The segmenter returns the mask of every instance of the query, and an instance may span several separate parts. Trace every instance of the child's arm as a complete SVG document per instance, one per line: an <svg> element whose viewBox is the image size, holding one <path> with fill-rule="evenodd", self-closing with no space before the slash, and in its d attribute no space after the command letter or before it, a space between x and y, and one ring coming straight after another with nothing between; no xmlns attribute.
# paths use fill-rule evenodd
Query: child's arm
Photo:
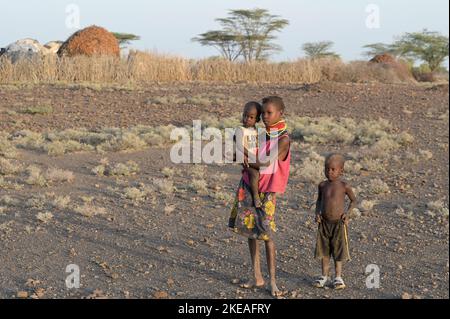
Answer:
<svg viewBox="0 0 450 319"><path fill-rule="evenodd" d="M351 187L351 186L346 183L345 184L345 188L346 194L348 197L350 201L350 203L346 213L344 213L343 218L344 222L348 222L347 214L351 212L355 207L356 209L357 202L356 197Z"/></svg>
<svg viewBox="0 0 450 319"><path fill-rule="evenodd" d="M278 154L276 155L278 160L284 160L288 154L290 145L289 138L281 138L278 142ZM253 163L249 164L249 166L258 170L262 168L268 167L271 163L269 158L266 162L261 162L258 155L257 155L256 159L256 163Z"/></svg>
<svg viewBox="0 0 450 319"><path fill-rule="evenodd" d="M316 202L315 213L315 221L318 223L322 222L321 221L321 217L322 193L322 188L323 182L319 184L318 189L318 197Z"/></svg>

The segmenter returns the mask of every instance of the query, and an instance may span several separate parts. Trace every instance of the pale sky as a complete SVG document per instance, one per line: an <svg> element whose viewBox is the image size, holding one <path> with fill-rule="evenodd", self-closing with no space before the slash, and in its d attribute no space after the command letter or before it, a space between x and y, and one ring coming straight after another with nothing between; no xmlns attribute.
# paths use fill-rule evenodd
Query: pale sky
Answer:
<svg viewBox="0 0 450 319"><path fill-rule="evenodd" d="M130 47L196 58L206 57L219 54L214 48L202 47L199 43L191 42L191 38L203 32L218 28L215 18L226 16L229 9L241 9L264 8L290 21L290 25L280 33L277 43L283 48L281 52L272 56L273 60L292 60L304 55L300 48L303 42L330 40L335 42L334 50L346 60L362 59L362 46L369 43L380 42L390 43L395 35L427 29L448 35L449 23L449 2L445 0L347 0L343 1L323 0L262 0L258 1L242 0L167 0L161 1L147 0L0 0L0 13L2 24L0 35L0 48L22 38L34 38L43 43L53 40L64 40L77 29L66 26L68 4L76 4L80 10L80 28L95 24L104 27L111 31L133 33L141 36L141 40L133 43ZM379 9L379 28L366 28L366 20L369 14L366 9L369 4L376 4Z"/></svg>

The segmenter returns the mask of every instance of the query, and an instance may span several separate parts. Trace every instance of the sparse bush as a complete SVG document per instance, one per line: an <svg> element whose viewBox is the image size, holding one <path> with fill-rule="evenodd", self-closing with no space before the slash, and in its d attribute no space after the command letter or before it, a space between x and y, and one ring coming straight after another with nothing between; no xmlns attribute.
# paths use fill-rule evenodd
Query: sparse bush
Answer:
<svg viewBox="0 0 450 319"><path fill-rule="evenodd" d="M373 172L384 172L385 170L385 166L381 160L377 159L364 158L361 160L361 164L365 170Z"/></svg>
<svg viewBox="0 0 450 319"><path fill-rule="evenodd" d="M9 134L5 132L1 131L0 132L0 156L4 157L9 159L17 157L17 153L16 149L12 143L9 139Z"/></svg>
<svg viewBox="0 0 450 319"><path fill-rule="evenodd" d="M216 183L223 185L224 182L227 181L228 177L229 177L228 174L224 173L221 173L217 174L213 174L211 177L212 180Z"/></svg>
<svg viewBox="0 0 450 319"><path fill-rule="evenodd" d="M361 201L359 205L359 210L363 211L364 212L371 211L373 208L377 203L376 201L372 200L367 200L365 199Z"/></svg>
<svg viewBox="0 0 450 319"><path fill-rule="evenodd" d="M92 174L93 173L98 176L104 176L106 171L106 169L105 165L97 165L99 166L95 166L92 170Z"/></svg>
<svg viewBox="0 0 450 319"><path fill-rule="evenodd" d="M164 167L161 172L162 172L165 177L169 178L173 177L175 173L175 169L174 168Z"/></svg>
<svg viewBox="0 0 450 319"><path fill-rule="evenodd" d="M146 142L139 137L135 134L128 132L126 132L118 136L115 136L111 139L97 146L97 150L106 151L113 151L115 152L120 151L124 151L139 150L147 146Z"/></svg>
<svg viewBox="0 0 450 319"><path fill-rule="evenodd" d="M39 221L43 223L47 223L53 218L53 214L50 212L41 212L37 214L36 217Z"/></svg>
<svg viewBox="0 0 450 319"><path fill-rule="evenodd" d="M211 192L210 196L215 199L225 203L231 203L234 199L234 198L233 194L227 192L213 191L215 192Z"/></svg>
<svg viewBox="0 0 450 319"><path fill-rule="evenodd" d="M325 178L324 173L324 166L325 158L312 150L309 155L304 159L296 171L295 175L300 176L302 180L306 182L310 182L316 184L320 183Z"/></svg>
<svg viewBox="0 0 450 319"><path fill-rule="evenodd" d="M133 175L139 172L139 168L138 164L133 161L128 161L125 163L118 163L108 171L109 175L114 176L128 176Z"/></svg>
<svg viewBox="0 0 450 319"><path fill-rule="evenodd" d="M47 203L47 199L45 195L43 194L36 194L38 195L33 195L28 199L27 199L25 203L26 207L39 210L43 210L46 207Z"/></svg>
<svg viewBox="0 0 450 319"><path fill-rule="evenodd" d="M358 175L360 174L363 167L361 164L352 160L347 160L345 163L345 171L346 175Z"/></svg>
<svg viewBox="0 0 450 319"><path fill-rule="evenodd" d="M56 196L51 203L53 207L60 209L64 209L67 208L71 200L70 196Z"/></svg>
<svg viewBox="0 0 450 319"><path fill-rule="evenodd" d="M203 194L207 193L207 182L203 179L195 179L191 181L191 184L192 188L196 193Z"/></svg>
<svg viewBox="0 0 450 319"><path fill-rule="evenodd" d="M19 136L16 142L19 147L30 150L35 150L39 151L42 150L45 143L45 141L42 135L43 134L33 132L28 130L23 130L17 133L18 137Z"/></svg>
<svg viewBox="0 0 450 319"><path fill-rule="evenodd" d="M435 216L437 215L446 218L450 217L449 216L449 211L448 204L447 204L441 199L442 200L431 201L427 204L428 212L427 210L428 215Z"/></svg>
<svg viewBox="0 0 450 319"><path fill-rule="evenodd" d="M174 186L172 181L167 179L160 179L156 178L158 179L153 179L153 184L159 192L163 194L168 195L172 194L175 190Z"/></svg>
<svg viewBox="0 0 450 319"><path fill-rule="evenodd" d="M107 159L103 159L100 161L100 165L95 166L91 171L94 174L98 176L130 176L135 174L139 172L139 168L138 164L131 160L124 163L118 163L113 166L109 164Z"/></svg>
<svg viewBox="0 0 450 319"><path fill-rule="evenodd" d="M10 160L3 158L0 157L0 175L13 175L19 173L21 170L21 166L17 164L13 164Z"/></svg>
<svg viewBox="0 0 450 319"><path fill-rule="evenodd" d="M29 107L25 109L24 108L21 112L25 114L29 114L33 115L38 114L43 114L41 115L49 114L53 112L53 108L50 106L35 106L33 107Z"/></svg>
<svg viewBox="0 0 450 319"><path fill-rule="evenodd" d="M422 150L420 149L417 153L407 152L405 154L405 159L409 161L415 163L419 162L423 160L428 161L432 159L433 155L433 154L431 151L427 150Z"/></svg>
<svg viewBox="0 0 450 319"><path fill-rule="evenodd" d="M76 141L70 140L66 141L55 141L45 144L43 148L45 152L46 150L48 154L49 155L54 156L63 155L67 153L70 153L86 151L91 151L95 149L92 146L85 144L80 143Z"/></svg>
<svg viewBox="0 0 450 319"><path fill-rule="evenodd" d="M403 146L405 146L413 143L414 141L414 137L410 134L406 132L401 132L397 137L396 139L399 144Z"/></svg>
<svg viewBox="0 0 450 319"><path fill-rule="evenodd" d="M92 205L91 202L86 202L82 205L78 206L74 208L74 211L86 217L90 217L98 215L104 215L107 213L105 208Z"/></svg>
<svg viewBox="0 0 450 319"><path fill-rule="evenodd" d="M16 198L14 198L9 195L2 195L4 196L0 197L0 203L1 205L12 206L16 206L20 203L19 202Z"/></svg>
<svg viewBox="0 0 450 319"><path fill-rule="evenodd" d="M341 143L350 144L354 139L354 135L352 131L354 131L356 125L354 121L350 119L341 120L328 117L313 118L307 117L293 117L287 120L288 127L291 127L293 137L295 138L302 137L306 142L314 144Z"/></svg>
<svg viewBox="0 0 450 319"><path fill-rule="evenodd" d="M374 158L384 158L389 157L391 152L399 148L400 146L399 144L390 138L385 136L386 137L383 137L368 148L366 148L361 152L364 152L366 157L367 156Z"/></svg>
<svg viewBox="0 0 450 319"><path fill-rule="evenodd" d="M390 191L389 187L385 182L378 178L374 179L372 179L367 186L368 191L373 194L382 194L389 193Z"/></svg>
<svg viewBox="0 0 450 319"><path fill-rule="evenodd" d="M125 198L129 199L136 203L140 202L144 200L146 196L146 192L138 188L134 187L129 187L124 190L124 194Z"/></svg>
<svg viewBox="0 0 450 319"><path fill-rule="evenodd" d="M29 165L26 170L28 174L28 177L25 182L30 185L35 185L40 186L42 187L47 186L47 182L44 176L43 176L40 168L34 165Z"/></svg>
<svg viewBox="0 0 450 319"><path fill-rule="evenodd" d="M46 180L50 182L56 183L69 182L69 183L73 182L73 181L75 177L72 171L65 170L54 168L50 168L46 171L45 178Z"/></svg>
<svg viewBox="0 0 450 319"><path fill-rule="evenodd" d="M191 176L195 178L202 179L204 178L206 173L204 165L195 165L191 168L190 173L191 171Z"/></svg>
<svg viewBox="0 0 450 319"><path fill-rule="evenodd" d="M12 182L5 180L1 175L0 178L0 189L8 189L19 190L23 188L23 185Z"/></svg>
<svg viewBox="0 0 450 319"><path fill-rule="evenodd" d="M438 117L438 119L444 121L449 122L449 111L448 109ZM1 151L0 153L1 155Z"/></svg>

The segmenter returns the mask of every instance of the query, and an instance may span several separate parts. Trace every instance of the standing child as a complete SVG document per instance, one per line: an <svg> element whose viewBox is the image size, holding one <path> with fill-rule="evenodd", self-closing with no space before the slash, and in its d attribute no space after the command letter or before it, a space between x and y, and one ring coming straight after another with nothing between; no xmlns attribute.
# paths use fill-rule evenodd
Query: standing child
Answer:
<svg viewBox="0 0 450 319"><path fill-rule="evenodd" d="M276 231L275 216L276 198L277 194L284 193L288 182L290 163L290 141L283 118L285 107L283 100L275 95L262 99L262 117L265 127L265 137L258 147L258 155L255 163L244 161L244 166L259 170L259 179L258 194L261 201L261 208L256 208L252 200L248 170L244 170L236 195L230 218L230 227L238 233L248 238L248 243L253 269L253 278L243 285L244 288L265 287L265 281L261 271L259 245L259 241L263 240L265 244L270 281L270 289L272 296L277 297L282 294L276 283L276 272L275 257L276 253L274 237ZM269 160L262 155L268 155Z"/></svg>
<svg viewBox="0 0 450 319"><path fill-rule="evenodd" d="M348 219L345 210L345 199L347 196L351 202L346 212L350 212L356 206L356 199L351 187L345 182L341 180L344 170L345 158L339 154L330 154L325 161L325 173L327 180L320 183L318 187L318 198L316 204L316 221L318 224L317 241L315 251L315 257L321 259L322 263L322 275L314 283L315 287L322 288L326 285L330 277L330 256L333 256L335 267L335 278L332 285L336 289L342 289L346 287L342 277L342 263L350 259L348 243L348 235L347 231Z"/></svg>

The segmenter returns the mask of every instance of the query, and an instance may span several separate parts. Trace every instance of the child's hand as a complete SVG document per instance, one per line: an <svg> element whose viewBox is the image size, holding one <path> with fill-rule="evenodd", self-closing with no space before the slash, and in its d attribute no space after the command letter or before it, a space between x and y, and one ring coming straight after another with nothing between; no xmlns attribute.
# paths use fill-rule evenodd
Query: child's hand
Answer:
<svg viewBox="0 0 450 319"><path fill-rule="evenodd" d="M249 167L248 158L247 156L244 156L243 165L246 169L247 168Z"/></svg>
<svg viewBox="0 0 450 319"><path fill-rule="evenodd" d="M341 218L345 224L346 225L348 225L349 221L349 219L347 215L348 214L343 214Z"/></svg>
<svg viewBox="0 0 450 319"><path fill-rule="evenodd" d="M321 223L322 219L320 214L316 214L315 218L315 222L317 223Z"/></svg>

